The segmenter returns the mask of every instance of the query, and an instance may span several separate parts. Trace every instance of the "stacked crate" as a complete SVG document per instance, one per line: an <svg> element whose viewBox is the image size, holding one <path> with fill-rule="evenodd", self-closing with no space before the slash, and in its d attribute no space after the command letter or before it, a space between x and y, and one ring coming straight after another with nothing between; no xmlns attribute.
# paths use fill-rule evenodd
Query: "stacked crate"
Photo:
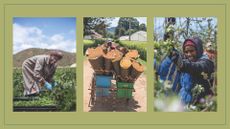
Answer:
<svg viewBox="0 0 230 129"><path fill-rule="evenodd" d="M111 80L114 75L116 79L117 95L118 98L131 98L133 89L133 86L137 78L143 73L144 69L143 65L138 62L139 55L137 50L127 50L126 48L122 47L115 43L103 43L105 44L99 46L95 48L88 48L86 52L86 54L91 65L93 69L96 74L96 87L98 90L96 91L96 95L99 96L103 96L103 95L107 96L109 93L109 89L111 86Z"/></svg>

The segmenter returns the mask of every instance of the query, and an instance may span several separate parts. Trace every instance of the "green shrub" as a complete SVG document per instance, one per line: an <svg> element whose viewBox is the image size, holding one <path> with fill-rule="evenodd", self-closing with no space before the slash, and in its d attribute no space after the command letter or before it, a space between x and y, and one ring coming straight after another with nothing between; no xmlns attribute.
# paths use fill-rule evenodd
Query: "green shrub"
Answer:
<svg viewBox="0 0 230 129"><path fill-rule="evenodd" d="M23 96L24 89L23 86L23 82L22 69L20 68L16 68L15 70L14 68L13 77L13 93L14 97L18 97Z"/></svg>
<svg viewBox="0 0 230 129"><path fill-rule="evenodd" d="M61 111L75 111L76 109L76 69L74 68L58 68L53 78L57 84L58 85L54 87L52 91L45 90L39 94L39 100L29 101L15 101L14 104L16 106L23 105L23 102L25 106L29 105L34 106L43 106L51 104L53 104L57 105L58 109ZM13 96L16 97L22 97L23 95L24 88L23 87L23 83L22 70L20 69L14 69L13 76Z"/></svg>
<svg viewBox="0 0 230 129"><path fill-rule="evenodd" d="M43 97L38 98L38 100L24 101L15 101L13 102L14 106L26 106L24 107L29 106L47 106L56 105L55 101L50 97L45 96Z"/></svg>
<svg viewBox="0 0 230 129"><path fill-rule="evenodd" d="M118 43L122 46L127 48L130 49L136 49L139 53L141 59L147 61L147 51L146 50L147 46L147 42L143 42L133 41L119 41Z"/></svg>
<svg viewBox="0 0 230 129"><path fill-rule="evenodd" d="M56 99L56 104L57 104L59 109L63 111L74 111L76 107L76 92L75 88L76 84L76 72L75 68L65 68L63 69L59 69L59 70L56 74L54 78L56 81L58 85L53 89L51 94L54 99L55 101Z"/></svg>
<svg viewBox="0 0 230 129"><path fill-rule="evenodd" d="M101 39L89 40L83 40L84 45L83 48L83 54L85 54L85 53L88 48L92 48L93 46L93 48L97 47L97 46L102 44L106 42L106 39L102 38Z"/></svg>
<svg viewBox="0 0 230 129"><path fill-rule="evenodd" d="M146 61L147 59L147 51L146 53L147 42L130 41L126 41L114 40L114 42L119 44L124 47L128 49L135 49L139 52L140 56L141 59ZM93 47L93 48L97 47L97 46L102 44L106 42L106 39L97 39L93 40L86 40L82 41L84 42L84 49L83 51L85 55L86 50L89 48Z"/></svg>

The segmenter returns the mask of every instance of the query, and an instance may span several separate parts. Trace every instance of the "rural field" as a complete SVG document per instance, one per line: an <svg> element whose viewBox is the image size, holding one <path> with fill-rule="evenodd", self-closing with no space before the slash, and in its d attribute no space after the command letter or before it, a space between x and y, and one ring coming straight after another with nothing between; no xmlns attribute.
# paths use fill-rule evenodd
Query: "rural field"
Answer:
<svg viewBox="0 0 230 129"><path fill-rule="evenodd" d="M57 107L57 111L75 111L76 109L76 68L58 68L54 76L54 79L57 84L52 91L49 91L45 89L39 95L32 98L30 99L33 101L24 101L20 100L18 101L14 101L14 106L22 106L26 107L35 106L51 106L55 105ZM23 79L22 75L21 68L15 68L13 74L13 91L14 99L17 98L23 98Z"/></svg>

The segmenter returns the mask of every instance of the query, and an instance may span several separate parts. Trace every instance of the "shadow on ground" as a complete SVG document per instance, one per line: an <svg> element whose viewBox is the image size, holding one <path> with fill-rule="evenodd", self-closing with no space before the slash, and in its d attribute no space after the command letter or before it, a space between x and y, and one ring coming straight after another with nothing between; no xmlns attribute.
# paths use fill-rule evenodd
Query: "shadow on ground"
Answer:
<svg viewBox="0 0 230 129"><path fill-rule="evenodd" d="M138 102L133 99L124 99L120 98L118 99L114 99L110 97L100 97L96 98L96 99L94 103L91 103L89 112L101 111L106 112L106 111L111 112L137 112L136 109L141 107L142 106L138 105Z"/></svg>

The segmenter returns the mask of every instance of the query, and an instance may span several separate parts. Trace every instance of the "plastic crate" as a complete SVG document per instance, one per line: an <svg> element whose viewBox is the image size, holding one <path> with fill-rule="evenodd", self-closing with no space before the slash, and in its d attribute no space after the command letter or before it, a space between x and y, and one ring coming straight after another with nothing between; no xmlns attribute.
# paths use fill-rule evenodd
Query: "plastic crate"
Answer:
<svg viewBox="0 0 230 129"><path fill-rule="evenodd" d="M109 96L110 93L109 88L96 88L96 96L98 97Z"/></svg>
<svg viewBox="0 0 230 129"><path fill-rule="evenodd" d="M132 98L132 95L134 83L129 83L121 82L117 82L117 98Z"/></svg>
<svg viewBox="0 0 230 129"><path fill-rule="evenodd" d="M106 88L111 87L111 81L113 77L113 76L98 75L97 75L96 76L96 87L102 87Z"/></svg>

